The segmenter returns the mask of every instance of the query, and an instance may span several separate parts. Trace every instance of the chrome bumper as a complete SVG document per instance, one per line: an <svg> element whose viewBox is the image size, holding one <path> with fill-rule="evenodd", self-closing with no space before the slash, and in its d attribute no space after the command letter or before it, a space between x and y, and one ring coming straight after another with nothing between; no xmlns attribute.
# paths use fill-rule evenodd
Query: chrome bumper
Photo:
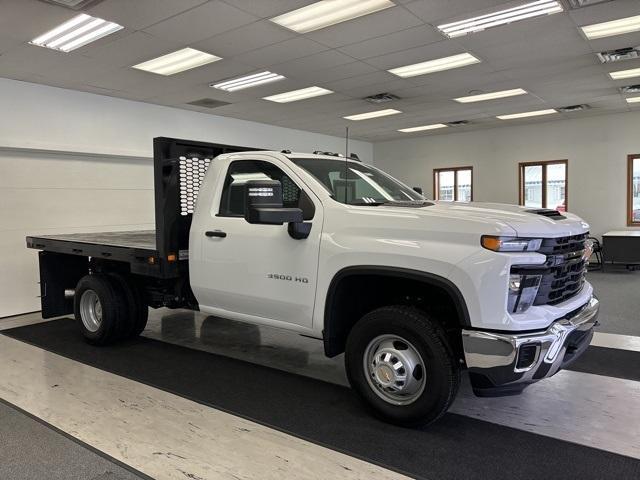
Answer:
<svg viewBox="0 0 640 480"><path fill-rule="evenodd" d="M465 358L474 391L478 396L494 396L520 393L528 384L553 375L562 368L568 365L580 356L589 345L593 335L593 330L596 325L600 302L593 296L589 302L581 308L567 316L554 322L546 331L520 334L498 333L470 330L463 330L462 335Z"/></svg>

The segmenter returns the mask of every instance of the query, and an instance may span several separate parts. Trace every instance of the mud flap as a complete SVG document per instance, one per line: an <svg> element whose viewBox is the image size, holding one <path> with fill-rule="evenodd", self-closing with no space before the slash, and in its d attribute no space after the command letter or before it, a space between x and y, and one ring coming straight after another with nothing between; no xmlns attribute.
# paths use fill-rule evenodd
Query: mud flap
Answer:
<svg viewBox="0 0 640 480"><path fill-rule="evenodd" d="M65 290L73 290L80 279L88 273L88 257L42 251L39 254L41 305L43 318L50 318L73 313L73 296L65 297Z"/></svg>

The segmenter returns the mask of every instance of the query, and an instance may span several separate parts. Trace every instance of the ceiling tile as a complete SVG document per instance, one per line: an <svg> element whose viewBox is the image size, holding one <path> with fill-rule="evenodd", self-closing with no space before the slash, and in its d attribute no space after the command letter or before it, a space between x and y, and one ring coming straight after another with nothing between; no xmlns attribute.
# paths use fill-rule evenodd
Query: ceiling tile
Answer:
<svg viewBox="0 0 640 480"><path fill-rule="evenodd" d="M396 6L374 13L367 15L345 22L331 26L306 34L307 37L333 48L335 48L354 43L361 42L368 39L389 34L410 28L422 24L418 18L403 8Z"/></svg>
<svg viewBox="0 0 640 480"><path fill-rule="evenodd" d="M236 59L241 62L258 67L264 67L281 63L310 55L327 50L327 47L301 36L299 36L279 43L254 50L237 56Z"/></svg>
<svg viewBox="0 0 640 480"><path fill-rule="evenodd" d="M154 24L186 11L199 5L206 3L209 0L181 0L179 1L171 0L104 0L93 6L88 9L87 13L93 16L110 20L135 30L143 29Z"/></svg>
<svg viewBox="0 0 640 480"><path fill-rule="evenodd" d="M327 50L322 52L311 55L287 62L275 65L273 69L281 74L289 76L299 76L306 78L318 70L333 69L331 68L350 63L354 63L354 58L334 50Z"/></svg>
<svg viewBox="0 0 640 480"><path fill-rule="evenodd" d="M77 13L71 10L42 2L38 2L33 0L2 0L0 3L1 14L0 15L0 34L4 37L11 38L23 42L27 42L77 15Z"/></svg>
<svg viewBox="0 0 640 480"><path fill-rule="evenodd" d="M434 26L444 20L463 15L467 15L471 17L478 15L483 9L491 8L509 2L504 0L475 0L471 1L467 0L414 0L403 5L413 13L424 21Z"/></svg>
<svg viewBox="0 0 640 480"><path fill-rule="evenodd" d="M217 55L221 56L225 58L238 55L247 52L263 47L281 42L295 37L296 34L280 27L267 20L261 20L212 37L201 41L191 46L206 51L215 51Z"/></svg>
<svg viewBox="0 0 640 480"><path fill-rule="evenodd" d="M236 7L262 18L271 18L284 13L301 8L305 6L316 2L318 0L223 0Z"/></svg>
<svg viewBox="0 0 640 480"><path fill-rule="evenodd" d="M429 44L445 39L430 26L420 25L408 29L353 44L340 47L339 50L344 53L358 59L365 59Z"/></svg>
<svg viewBox="0 0 640 480"><path fill-rule="evenodd" d="M324 83L351 77L368 74L374 74L378 71L373 67L363 62L356 61L346 64L312 71L300 72L295 75L296 78L312 83Z"/></svg>
<svg viewBox="0 0 640 480"><path fill-rule="evenodd" d="M637 0L614 0L616 1L607 2L587 7L568 11L569 16L573 19L576 25L581 26L609 21L631 16L635 16L640 14L640 8Z"/></svg>
<svg viewBox="0 0 640 480"><path fill-rule="evenodd" d="M89 45L82 51L82 55L100 60L107 66L116 67L131 66L177 50L182 47L178 44L170 41L160 39L141 31L136 31L106 44L93 46Z"/></svg>
<svg viewBox="0 0 640 480"><path fill-rule="evenodd" d="M148 33L163 39L186 45L211 37L216 34L231 30L240 26L248 24L258 20L255 16L231 6L219 0L214 0L163 21L144 29Z"/></svg>
<svg viewBox="0 0 640 480"><path fill-rule="evenodd" d="M457 54L464 53L464 49L457 43L451 40L444 40L439 42L426 45L421 47L417 47L383 55L368 58L366 62L377 67L385 70L444 57Z"/></svg>

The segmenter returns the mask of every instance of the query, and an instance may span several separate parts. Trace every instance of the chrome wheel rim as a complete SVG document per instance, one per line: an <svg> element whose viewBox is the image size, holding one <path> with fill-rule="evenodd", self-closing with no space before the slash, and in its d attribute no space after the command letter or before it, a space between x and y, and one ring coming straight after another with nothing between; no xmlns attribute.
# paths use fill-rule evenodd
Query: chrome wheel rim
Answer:
<svg viewBox="0 0 640 480"><path fill-rule="evenodd" d="M86 290L82 295L80 301L80 314L84 327L90 332L95 333L100 328L102 321L102 306L98 296L93 290Z"/></svg>
<svg viewBox="0 0 640 480"><path fill-rule="evenodd" d="M394 335L383 335L373 339L368 345L363 356L365 374L370 387L380 398L393 405L407 405L414 402L424 391L426 384L426 372L424 361L416 348L409 342L401 337Z"/></svg>

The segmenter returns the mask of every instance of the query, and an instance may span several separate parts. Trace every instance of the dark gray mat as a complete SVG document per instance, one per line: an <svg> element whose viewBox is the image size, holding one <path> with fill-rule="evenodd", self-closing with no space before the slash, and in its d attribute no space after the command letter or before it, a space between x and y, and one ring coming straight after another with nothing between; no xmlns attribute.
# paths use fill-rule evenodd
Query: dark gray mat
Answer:
<svg viewBox="0 0 640 480"><path fill-rule="evenodd" d="M77 441L69 438L11 405L0 400L0 479L15 480L138 480L149 477L131 472L129 468L125 468Z"/></svg>
<svg viewBox="0 0 640 480"><path fill-rule="evenodd" d="M454 414L448 414L439 422L426 429L403 429L378 421L367 414L348 388L217 355L143 338L106 348L97 348L84 343L72 320L65 319L8 330L5 334L75 360L182 396L206 405L223 410L348 454L418 478L438 480L467 478L499 480L528 479L565 479L640 478L640 461L627 457Z"/></svg>

